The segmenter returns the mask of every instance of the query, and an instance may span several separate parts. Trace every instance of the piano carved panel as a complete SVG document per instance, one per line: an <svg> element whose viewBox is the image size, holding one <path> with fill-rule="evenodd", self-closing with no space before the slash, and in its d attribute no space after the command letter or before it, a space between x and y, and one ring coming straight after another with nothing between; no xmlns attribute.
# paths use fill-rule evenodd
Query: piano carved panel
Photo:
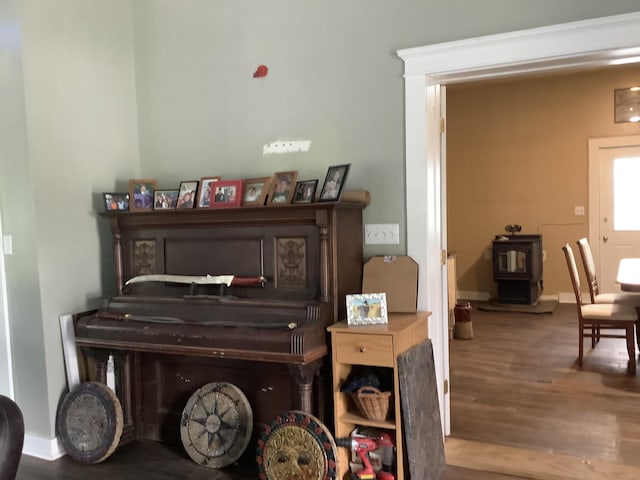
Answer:
<svg viewBox="0 0 640 480"><path fill-rule="evenodd" d="M156 272L155 265L156 267L156 242L153 240L134 240L133 257L133 271L138 275L152 274Z"/></svg>
<svg viewBox="0 0 640 480"><path fill-rule="evenodd" d="M307 261L306 248L306 243L304 238L277 238L277 244L276 259L277 265L276 270L277 272L276 285L288 288L304 288L307 284L307 272L306 265Z"/></svg>
<svg viewBox="0 0 640 480"><path fill-rule="evenodd" d="M241 388L254 408L255 433L284 410L301 409L323 418L332 411L331 395L319 387L328 375L327 326L346 317L345 295L360 292L362 280L362 213L366 203L328 203L245 208L142 211L109 211L100 215L111 223L113 238L113 256L115 268L115 294L110 293L99 312L80 315L76 322L76 344L97 368L91 376L103 379L109 352L118 360L118 395L127 414L124 441L145 437L179 444L179 417L189 396L207 382L227 381ZM188 276L229 275L243 279L259 278L264 281L211 286L156 281L125 285L128 279L143 274ZM254 383L255 371L261 372L259 384Z"/></svg>

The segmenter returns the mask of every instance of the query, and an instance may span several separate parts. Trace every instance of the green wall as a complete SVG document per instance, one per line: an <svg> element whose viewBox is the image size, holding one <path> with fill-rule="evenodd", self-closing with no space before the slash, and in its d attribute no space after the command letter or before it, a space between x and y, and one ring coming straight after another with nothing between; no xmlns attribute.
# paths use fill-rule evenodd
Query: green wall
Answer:
<svg viewBox="0 0 640 480"><path fill-rule="evenodd" d="M298 169L301 179L323 178L328 165L352 163L347 189L370 189L373 200L365 212L366 223L400 223L402 245L367 247L365 255L405 253L403 65L395 53L398 49L638 10L638 0L563 0L440 0L408 1L224 0L6 0L0 4L0 103L0 200L4 233L14 236L14 255L6 257L8 295L17 400L24 410L29 435L53 438L56 406L65 384L58 315L98 305L100 294L112 291L109 238L99 216L101 192L124 189L129 178L156 177L161 186L177 186L179 182L212 175L234 178L268 175L276 171ZM262 145L281 139L307 139L313 142L309 153L262 156ZM256 80L251 75L260 63L270 68L268 77Z"/></svg>

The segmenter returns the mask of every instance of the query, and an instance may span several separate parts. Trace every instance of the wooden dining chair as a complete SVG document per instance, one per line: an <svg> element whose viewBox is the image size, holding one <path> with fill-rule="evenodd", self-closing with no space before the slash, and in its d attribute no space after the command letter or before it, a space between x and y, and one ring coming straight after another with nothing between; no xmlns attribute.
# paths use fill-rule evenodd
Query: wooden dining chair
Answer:
<svg viewBox="0 0 640 480"><path fill-rule="evenodd" d="M640 293L618 292L620 293L600 293L599 286L596 274L595 264L590 246L587 238L582 238L577 241L584 269L592 303L612 303L636 306L640 306Z"/></svg>
<svg viewBox="0 0 640 480"><path fill-rule="evenodd" d="M576 299L579 329L579 345L578 366L581 367L583 363L583 348L584 338L591 338L591 347L595 348L596 342L603 338L625 338L629 358L628 365L628 372L632 374L636 373L635 344L635 330L639 328L638 315L635 308L629 305L610 303L596 303L586 304L582 302L581 286L574 254L569 244L565 244L562 248L564 252L572 285ZM602 331L611 331L623 329L624 333L605 333Z"/></svg>

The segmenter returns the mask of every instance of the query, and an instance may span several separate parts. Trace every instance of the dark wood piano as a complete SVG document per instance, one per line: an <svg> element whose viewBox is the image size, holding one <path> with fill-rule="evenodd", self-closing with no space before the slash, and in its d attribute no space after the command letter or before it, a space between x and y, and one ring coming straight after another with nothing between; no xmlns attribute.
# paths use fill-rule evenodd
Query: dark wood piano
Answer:
<svg viewBox="0 0 640 480"><path fill-rule="evenodd" d="M362 212L367 204L349 201L285 206L119 212L108 212L101 215L111 223L115 269L116 292L98 311L76 318L76 343L90 368L87 379L106 380L106 362L112 354L116 364L116 390L123 407L124 427L121 443L141 438L180 443L180 415L191 394L208 382L230 382L242 390L251 404L256 431L285 410L300 409L323 418L330 409L330 392L323 390L323 375L329 375L327 326L345 317L345 294L360 292L362 280ZM231 285L157 281L126 283L134 277L163 274L185 276L234 275Z"/></svg>

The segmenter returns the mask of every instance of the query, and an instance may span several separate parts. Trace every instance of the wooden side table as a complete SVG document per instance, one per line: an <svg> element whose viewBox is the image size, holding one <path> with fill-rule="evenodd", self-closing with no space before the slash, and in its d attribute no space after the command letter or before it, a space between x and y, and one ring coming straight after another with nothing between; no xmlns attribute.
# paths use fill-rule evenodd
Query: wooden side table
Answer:
<svg viewBox="0 0 640 480"><path fill-rule="evenodd" d="M335 438L348 437L355 427L370 427L389 430L394 434L396 443L396 480L404 480L404 460L402 420L397 358L402 353L426 340L429 312L406 313L389 313L389 322L385 325L348 326L346 321L341 321L327 328L331 335ZM390 367L393 375L393 405L387 419L382 421L368 419L360 413L347 393L340 392L340 387L350 374L353 367L358 366ZM349 451L345 448L338 448L338 479L348 478L349 468Z"/></svg>

